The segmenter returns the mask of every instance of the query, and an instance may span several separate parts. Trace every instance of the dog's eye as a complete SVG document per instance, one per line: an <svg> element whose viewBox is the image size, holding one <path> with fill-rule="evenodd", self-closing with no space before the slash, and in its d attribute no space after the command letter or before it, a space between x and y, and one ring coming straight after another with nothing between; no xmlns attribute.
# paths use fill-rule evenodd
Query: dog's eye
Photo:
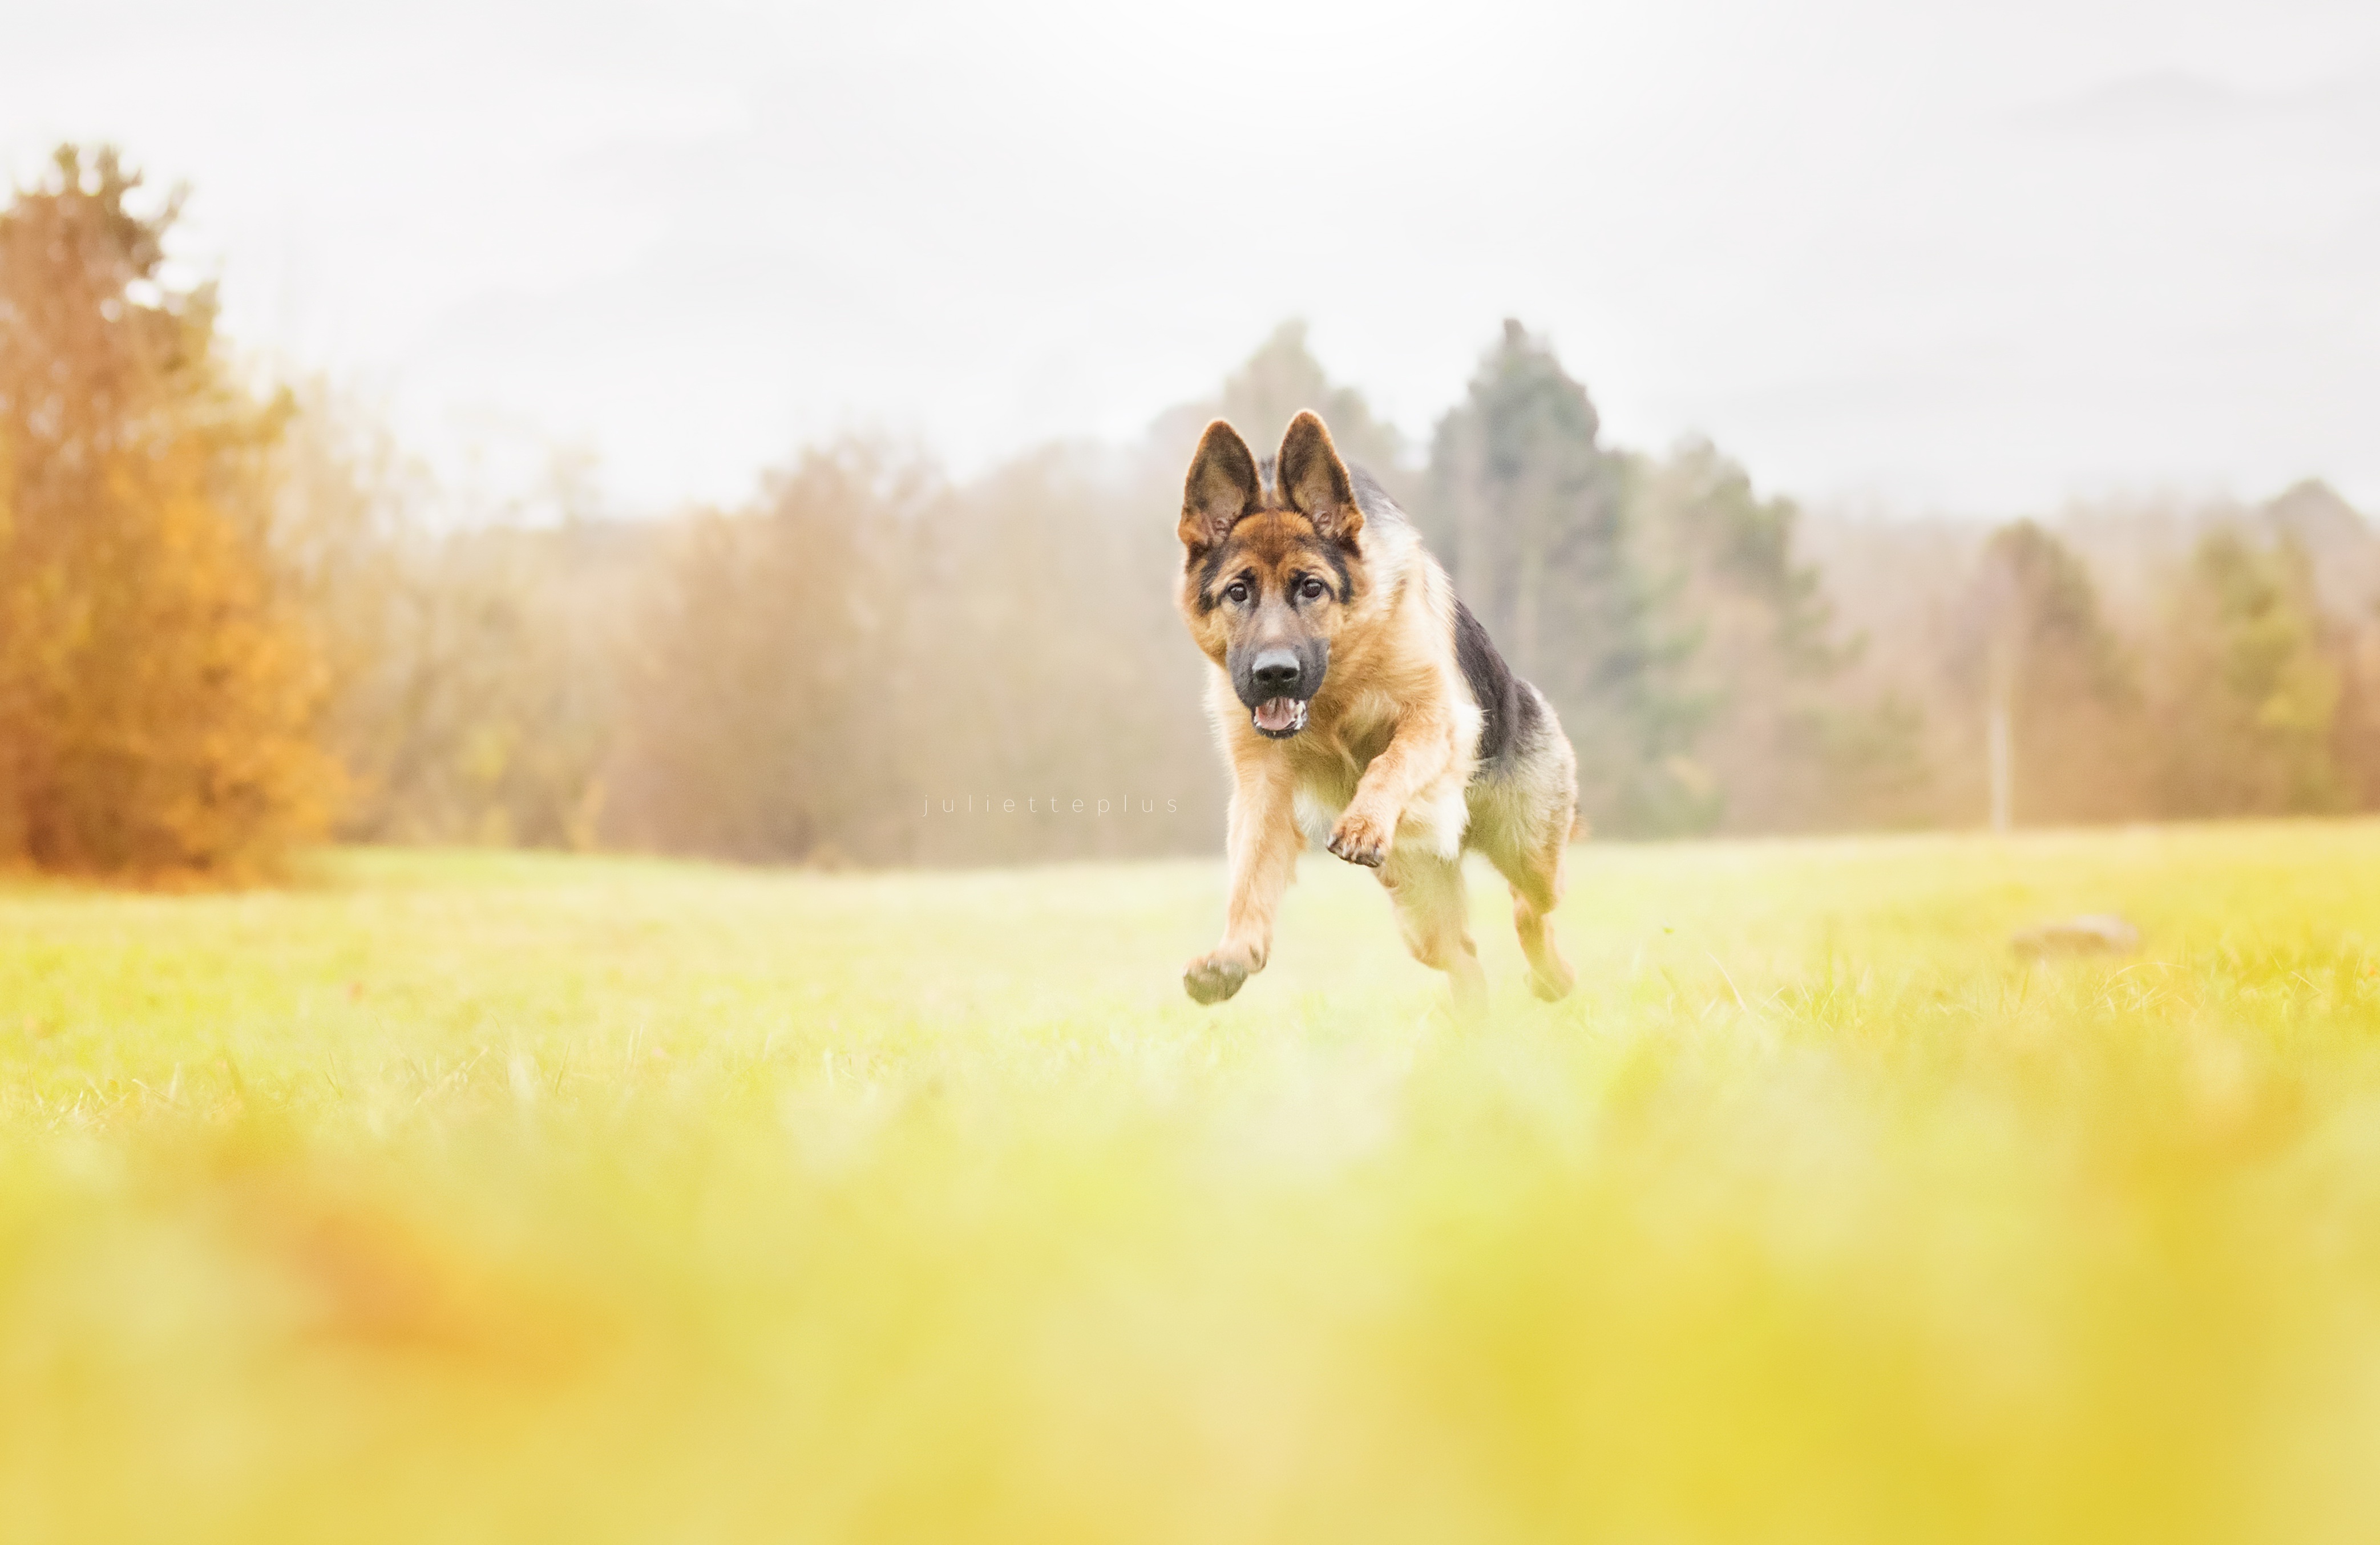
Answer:
<svg viewBox="0 0 2380 1545"><path fill-rule="evenodd" d="M1235 581L1228 587L1225 592L1226 598L1235 603L1245 603L1249 597L1249 587L1244 582Z"/></svg>
<svg viewBox="0 0 2380 1545"><path fill-rule="evenodd" d="M1326 588L1318 578L1307 578L1301 587L1301 593L1304 599L1310 601L1320 600L1326 591Z"/></svg>

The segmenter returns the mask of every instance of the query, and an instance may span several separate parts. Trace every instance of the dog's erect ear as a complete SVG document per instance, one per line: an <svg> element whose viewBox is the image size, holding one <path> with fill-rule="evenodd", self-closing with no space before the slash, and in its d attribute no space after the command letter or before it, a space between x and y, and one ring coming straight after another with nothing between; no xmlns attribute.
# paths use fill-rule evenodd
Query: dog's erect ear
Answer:
<svg viewBox="0 0 2380 1545"><path fill-rule="evenodd" d="M1184 546L1199 552L1220 543L1239 518L1257 507L1262 494L1255 459L1245 440L1228 422L1218 418L1205 430L1186 478L1178 534Z"/></svg>
<svg viewBox="0 0 2380 1545"><path fill-rule="evenodd" d="M1364 517L1354 497L1350 475L1321 420L1311 411L1301 411L1288 426L1278 456L1278 484L1291 506L1312 521L1318 532L1328 540L1352 544L1361 529Z"/></svg>

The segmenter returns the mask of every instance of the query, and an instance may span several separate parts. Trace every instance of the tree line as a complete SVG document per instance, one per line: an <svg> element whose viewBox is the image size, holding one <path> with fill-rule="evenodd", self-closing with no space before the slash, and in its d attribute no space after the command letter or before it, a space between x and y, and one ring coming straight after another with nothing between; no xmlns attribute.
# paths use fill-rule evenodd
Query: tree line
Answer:
<svg viewBox="0 0 2380 1545"><path fill-rule="evenodd" d="M1171 607L1180 474L1201 427L1220 414L1263 441L1309 406L1406 506L1515 669L1546 690L1579 748L1584 810L1600 833L1627 836L2277 813L2367 809L2380 802L2380 554L2364 518L2317 483L2258 505L2160 502L2079 508L2001 526L1811 517L1705 441L1649 453L1608 444L1591 396L1545 338L1507 322L1425 444L1409 443L1317 360L1297 323L1280 328L1208 397L1162 414L1137 444L1045 445L960 480L915 447L854 436L800 451L738 505L639 523L600 518L565 483L558 519L463 522L365 404L315 382L260 386L218 335L211 290L175 283L164 248L178 211L108 152L67 150L0 215L0 861L91 872L231 877L267 871L295 845L318 839L614 847L807 863L979 863L1212 850L1224 807L1196 658Z"/></svg>

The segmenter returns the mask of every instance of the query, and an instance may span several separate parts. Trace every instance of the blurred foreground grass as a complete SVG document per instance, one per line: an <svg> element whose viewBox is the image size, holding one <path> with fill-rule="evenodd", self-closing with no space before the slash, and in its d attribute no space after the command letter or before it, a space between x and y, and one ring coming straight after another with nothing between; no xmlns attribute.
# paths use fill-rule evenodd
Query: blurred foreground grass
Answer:
<svg viewBox="0 0 2380 1545"><path fill-rule="evenodd" d="M1476 877L1474 922L1500 991L1491 1024L1456 1028L1437 977L1404 959L1370 878L1310 857L1267 973L1221 1010L1195 1009L1176 973L1216 931L1221 874L1208 863L904 877L771 874L645 862L472 855L337 854L310 888L227 897L130 896L25 882L0 888L0 1501L6 1539L588 1540L2369 1539L2380 1522L2380 825L2361 824L1579 850L1560 925L1582 990L1554 1009L1526 998L1500 889ZM2138 957L2024 967L2005 948L2012 925L2100 908L2125 911L2146 935Z"/></svg>

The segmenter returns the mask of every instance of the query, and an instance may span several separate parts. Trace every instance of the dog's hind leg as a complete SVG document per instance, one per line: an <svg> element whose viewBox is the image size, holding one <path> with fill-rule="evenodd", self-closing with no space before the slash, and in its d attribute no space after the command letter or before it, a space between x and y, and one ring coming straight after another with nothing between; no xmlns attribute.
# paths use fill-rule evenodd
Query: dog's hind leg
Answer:
<svg viewBox="0 0 2380 1545"><path fill-rule="evenodd" d="M1572 820L1566 809L1560 821L1523 846L1498 845L1488 849L1489 857L1511 885L1518 939L1531 967L1531 990L1548 1003L1565 997L1574 986L1574 972L1561 955L1548 923L1548 916L1559 903L1564 888L1563 864Z"/></svg>
<svg viewBox="0 0 2380 1545"><path fill-rule="evenodd" d="M1393 850L1379 872L1382 883L1390 892L1402 935L1413 955L1425 965L1449 973L1457 1011L1466 1018L1476 1016L1486 1006L1487 984L1467 924L1467 895L1460 863L1427 851Z"/></svg>

